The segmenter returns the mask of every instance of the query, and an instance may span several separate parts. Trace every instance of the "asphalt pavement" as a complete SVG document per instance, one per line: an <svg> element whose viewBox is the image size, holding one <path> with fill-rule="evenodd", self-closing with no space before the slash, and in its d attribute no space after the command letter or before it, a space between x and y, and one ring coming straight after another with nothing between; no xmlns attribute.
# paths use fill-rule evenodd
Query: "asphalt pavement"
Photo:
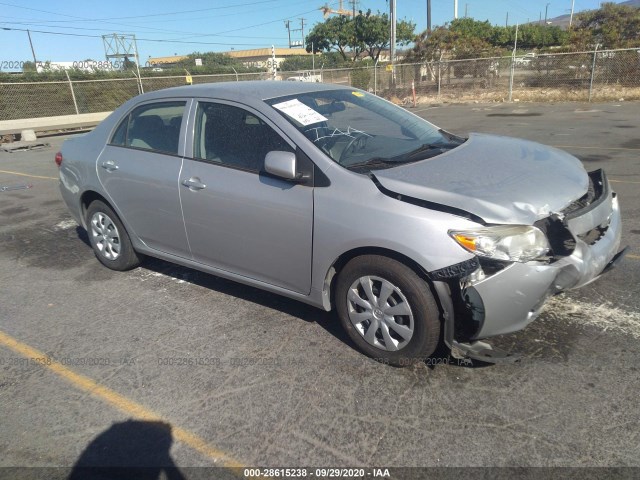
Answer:
<svg viewBox="0 0 640 480"><path fill-rule="evenodd" d="M453 133L486 132L527 138L567 150L582 160L588 169L604 168L620 198L624 224L623 243L631 247L630 255L617 269L585 288L554 298L540 318L522 332L496 339L494 343L524 356L518 365L462 366L442 357L404 370L376 363L360 354L342 332L335 315L268 293L150 258L140 268L124 273L109 271L95 259L83 230L74 223L60 198L54 156L65 137L49 137L50 148L33 152L0 153L0 445L0 467L72 467L97 457L104 464L142 461L152 466L180 469L184 478L195 478L202 466L353 467L475 466L640 467L640 378L637 361L640 349L640 103L623 102L600 104L514 104L424 105L411 110ZM3 186L32 188L1 191Z"/></svg>

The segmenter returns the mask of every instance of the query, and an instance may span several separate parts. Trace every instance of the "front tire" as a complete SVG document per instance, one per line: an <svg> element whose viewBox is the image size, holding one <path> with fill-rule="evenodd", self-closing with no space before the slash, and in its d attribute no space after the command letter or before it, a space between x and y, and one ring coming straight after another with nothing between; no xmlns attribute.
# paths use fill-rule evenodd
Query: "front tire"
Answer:
<svg viewBox="0 0 640 480"><path fill-rule="evenodd" d="M373 255L364 255L353 259L347 263L338 276L335 293L335 303L339 318L346 332L362 352L385 363L397 366L406 366L425 359L433 354L438 344L440 332L439 310L427 283L405 264L388 257Z"/></svg>
<svg viewBox="0 0 640 480"><path fill-rule="evenodd" d="M137 267L140 263L140 258L134 249L124 226L114 211L102 201L96 200L90 204L86 212L86 219L87 231L91 245L98 260L108 268L118 271L125 271Z"/></svg>

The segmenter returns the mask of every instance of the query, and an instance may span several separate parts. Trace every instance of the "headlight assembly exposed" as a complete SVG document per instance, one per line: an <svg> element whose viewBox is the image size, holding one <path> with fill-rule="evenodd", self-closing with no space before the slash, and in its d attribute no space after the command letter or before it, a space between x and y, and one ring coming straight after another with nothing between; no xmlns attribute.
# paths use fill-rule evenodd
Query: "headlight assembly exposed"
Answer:
<svg viewBox="0 0 640 480"><path fill-rule="evenodd" d="M490 226L472 230L450 230L449 235L460 245L467 250L479 256L506 261L525 262L543 257L551 249L544 233L539 229L533 226Z"/></svg>

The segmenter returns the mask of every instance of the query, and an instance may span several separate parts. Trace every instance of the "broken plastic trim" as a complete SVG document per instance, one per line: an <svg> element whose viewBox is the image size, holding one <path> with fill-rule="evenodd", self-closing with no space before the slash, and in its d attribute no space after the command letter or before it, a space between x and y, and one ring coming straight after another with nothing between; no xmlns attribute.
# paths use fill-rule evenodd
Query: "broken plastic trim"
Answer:
<svg viewBox="0 0 640 480"><path fill-rule="evenodd" d="M436 270L428 273L429 279L436 281L465 277L480 267L480 263L477 257L472 258L467 260L453 265Z"/></svg>
<svg viewBox="0 0 640 480"><path fill-rule="evenodd" d="M574 202L563 211L565 224L572 219L584 215L598 206L608 198L609 190L609 183L605 173L602 168L588 173L590 184L587 194ZM594 199L588 199L591 195ZM586 206L580 204L586 202Z"/></svg>
<svg viewBox="0 0 640 480"><path fill-rule="evenodd" d="M4 186L0 186L0 192L10 191L17 190L29 189L33 188L33 185L29 184L24 184L24 185Z"/></svg>
<svg viewBox="0 0 640 480"><path fill-rule="evenodd" d="M574 251L576 247L576 242L574 237L565 224L557 215L552 215L534 223L534 226L540 229L546 236L551 248L551 256L552 260L557 260L563 257L570 256Z"/></svg>
<svg viewBox="0 0 640 480"><path fill-rule="evenodd" d="M474 214L461 209L424 200L419 199L409 196L398 194L384 187L375 176L373 173L369 173L369 176L380 192L389 197L407 203L432 210L447 213L465 218L485 226L487 223L480 217Z"/></svg>
<svg viewBox="0 0 640 480"><path fill-rule="evenodd" d="M477 341L470 343L460 343L454 340L451 349L452 357L461 359L464 358L469 358L487 363L499 364L502 363L514 363L522 359L522 355L517 353L510 353L496 347L483 341Z"/></svg>

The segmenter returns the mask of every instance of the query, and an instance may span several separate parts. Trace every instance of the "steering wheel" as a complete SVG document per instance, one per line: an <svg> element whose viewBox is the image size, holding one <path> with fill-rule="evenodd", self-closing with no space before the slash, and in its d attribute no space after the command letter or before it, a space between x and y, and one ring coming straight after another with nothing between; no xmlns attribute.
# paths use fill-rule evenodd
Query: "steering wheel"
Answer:
<svg viewBox="0 0 640 480"><path fill-rule="evenodd" d="M354 152L356 147L363 148L366 144L369 135L365 134L359 131L347 144L345 148L342 151L338 163L342 163L343 160L349 156L349 154Z"/></svg>

